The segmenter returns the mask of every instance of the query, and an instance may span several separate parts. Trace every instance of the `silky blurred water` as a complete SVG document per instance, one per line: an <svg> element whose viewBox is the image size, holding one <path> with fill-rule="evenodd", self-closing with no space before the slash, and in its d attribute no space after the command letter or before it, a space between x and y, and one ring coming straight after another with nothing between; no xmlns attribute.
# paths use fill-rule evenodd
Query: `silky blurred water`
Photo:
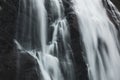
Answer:
<svg viewBox="0 0 120 80"><path fill-rule="evenodd" d="M117 35L118 35L118 31L117 31L115 26L109 18L107 14L106 9L103 5L103 1L101 0L73 0L74 6L75 11L78 18L80 34L82 34L83 41L85 46L86 53L86 59L85 57L86 63L88 67L89 80L120 80L120 75L119 77L120 69L120 60L119 47L120 47ZM111 7L114 7L111 13L112 16L116 17L116 19L117 20L119 19L117 19L120 16L118 16L113 13L117 13L119 14L118 10L115 7L110 0L106 0L107 4L108 2Z"/></svg>
<svg viewBox="0 0 120 80"><path fill-rule="evenodd" d="M74 80L74 70L71 57L72 53L71 47L70 44L70 39L69 26L67 22L66 18L64 14L64 9L63 5L62 0L48 0L49 8L49 12L53 13L52 14L51 16L48 16L49 14L45 4L46 4L47 1L43 0L23 0L22 4L23 3L24 4L21 10L24 13L19 13L18 19L18 23L21 25L18 25L16 34L16 38L15 42L17 45L18 49L27 52L36 59L39 65L40 71L39 71L42 77L39 79L44 80ZM48 20L50 17L52 21L48 22ZM50 37L51 35L51 39Z"/></svg>

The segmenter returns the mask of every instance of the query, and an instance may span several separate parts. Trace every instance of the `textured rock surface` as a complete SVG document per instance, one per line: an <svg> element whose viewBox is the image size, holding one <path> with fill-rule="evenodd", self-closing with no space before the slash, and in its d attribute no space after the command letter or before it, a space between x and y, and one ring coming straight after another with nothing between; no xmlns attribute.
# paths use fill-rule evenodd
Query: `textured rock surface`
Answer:
<svg viewBox="0 0 120 80"><path fill-rule="evenodd" d="M85 63L83 59L84 52L83 48L84 50L82 39L79 34L78 30L78 26L77 17L74 13L73 8L72 10L72 5L73 5L71 1L72 0L63 0L64 5L65 9L65 13L70 27L71 42L71 48L72 46L74 60L75 74L76 80L88 80L87 68ZM79 44L80 43L82 44Z"/></svg>
<svg viewBox="0 0 120 80"><path fill-rule="evenodd" d="M14 40L15 34L16 24L18 12L19 2L19 0L0 0L0 80L38 80L39 78L37 72L38 71L40 70L37 70L38 65L36 61L33 57L26 53L24 53L24 54L20 52L20 51L15 48Z"/></svg>
<svg viewBox="0 0 120 80"><path fill-rule="evenodd" d="M119 10L120 12L120 1L118 0L111 0Z"/></svg>
<svg viewBox="0 0 120 80"><path fill-rule="evenodd" d="M1 6L0 13L0 64L1 62L0 67L0 80L16 80L17 66L16 67L17 58L17 54L15 54L14 49L13 39L14 35L13 36L14 32L15 25L16 19L16 14L14 14L18 11L16 10L15 9L13 5L10 5L10 3L4 0L2 0L4 1L0 0L0 8Z"/></svg>

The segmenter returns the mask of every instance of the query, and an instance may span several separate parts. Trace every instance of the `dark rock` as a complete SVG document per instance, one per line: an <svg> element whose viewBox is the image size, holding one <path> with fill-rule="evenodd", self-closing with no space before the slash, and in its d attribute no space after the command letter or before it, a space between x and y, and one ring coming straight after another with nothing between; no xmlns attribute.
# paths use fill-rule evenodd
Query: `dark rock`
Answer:
<svg viewBox="0 0 120 80"><path fill-rule="evenodd" d="M17 10L17 9L14 8L13 5L9 4L10 3L4 0L0 0L0 8L1 6L0 15L0 64L1 62L0 67L0 80L16 80L17 67L16 66L17 56L15 52L14 51L14 41L13 43L14 33L15 25L17 13L16 14Z"/></svg>
<svg viewBox="0 0 120 80"><path fill-rule="evenodd" d="M65 12L70 28L71 41L71 45L73 52L74 62L75 74L76 80L88 80L88 74L87 67L83 58L84 53L85 55L84 49L84 45L82 41L82 38L79 32L78 20L76 15L73 13L75 13L72 7L73 4L72 4L71 0L63 0L63 3L65 8Z"/></svg>
<svg viewBox="0 0 120 80"><path fill-rule="evenodd" d="M119 10L120 12L120 1L118 0L111 0Z"/></svg>
<svg viewBox="0 0 120 80"><path fill-rule="evenodd" d="M18 70L17 80L40 80L40 76L39 71L40 73L39 66L37 60L32 57L32 56L27 53L17 53L19 54L18 57L18 68L17 66Z"/></svg>
<svg viewBox="0 0 120 80"><path fill-rule="evenodd" d="M15 47L14 41L15 35L16 25L18 13L19 4L19 0L0 0L0 80L40 80L39 78L40 76L38 72L39 67L37 63L36 59L35 59L27 53L22 53L18 50Z"/></svg>

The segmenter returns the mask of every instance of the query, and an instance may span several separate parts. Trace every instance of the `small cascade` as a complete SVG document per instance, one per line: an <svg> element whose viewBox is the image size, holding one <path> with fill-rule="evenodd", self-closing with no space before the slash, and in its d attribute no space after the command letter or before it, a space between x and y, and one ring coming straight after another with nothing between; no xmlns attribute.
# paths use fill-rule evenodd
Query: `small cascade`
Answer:
<svg viewBox="0 0 120 80"><path fill-rule="evenodd" d="M41 76L40 79L43 80L74 80L74 70L72 62L72 50L70 44L70 39L69 26L67 22L66 18L64 14L64 9L63 5L62 0L48 0L48 2L45 0L24 0L20 2L21 4L22 10L21 8L19 9L20 13L18 15L18 24L16 34L16 38L15 42L20 50L27 52L36 59L39 65L40 71L39 71ZM46 7L46 3L49 4L48 10ZM50 18L50 22L49 20Z"/></svg>

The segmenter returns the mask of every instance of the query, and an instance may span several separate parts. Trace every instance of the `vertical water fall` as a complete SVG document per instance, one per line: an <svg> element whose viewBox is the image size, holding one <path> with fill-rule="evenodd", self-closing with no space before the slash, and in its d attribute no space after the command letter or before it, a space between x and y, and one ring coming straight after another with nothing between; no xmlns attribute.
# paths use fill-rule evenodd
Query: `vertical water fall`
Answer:
<svg viewBox="0 0 120 80"><path fill-rule="evenodd" d="M18 17L18 23L16 30L16 38L15 43L16 41L17 46L20 50L28 53L35 58L38 62L40 70L40 80L73 80L74 76L73 71L74 73L72 62L72 52L70 44L69 27L64 13L64 9L63 5L62 0L22 0L24 1L20 1L21 6L20 7ZM46 5L47 4L49 5Z"/></svg>
<svg viewBox="0 0 120 80"><path fill-rule="evenodd" d="M73 0L74 6L75 11L78 18L80 34L82 34L83 41L85 46L86 54L85 52L86 56L85 60L88 67L89 75L89 79L92 80L120 80L120 75L119 77L120 69L120 56L119 49L120 47L118 39L118 31L113 23L109 18L107 14L105 6L103 5L103 1L106 1L112 9L111 12L111 16L113 16L118 24L119 20L119 17L117 20L117 18L119 14L118 10L115 7L110 0L77 0ZM117 16L116 14L117 12Z"/></svg>

